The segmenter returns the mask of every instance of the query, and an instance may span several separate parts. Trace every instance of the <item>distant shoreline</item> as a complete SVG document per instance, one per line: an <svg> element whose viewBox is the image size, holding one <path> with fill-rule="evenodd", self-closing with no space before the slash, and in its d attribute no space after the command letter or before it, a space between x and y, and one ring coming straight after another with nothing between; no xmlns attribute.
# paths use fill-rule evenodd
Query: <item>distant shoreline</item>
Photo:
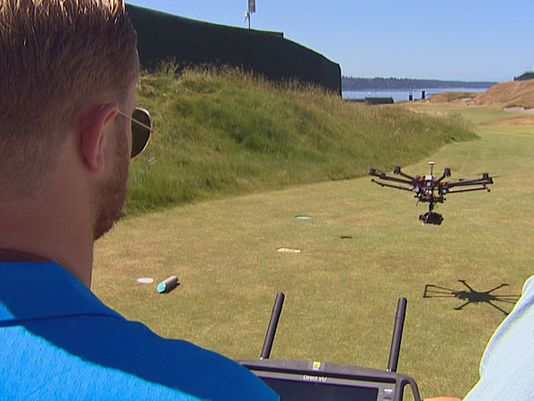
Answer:
<svg viewBox="0 0 534 401"><path fill-rule="evenodd" d="M446 88L486 89L496 84L496 82L482 81L449 81L425 79L390 78L364 78L342 77L342 88L343 92L352 91L381 90L386 91L392 91L397 90L401 91L433 89Z"/></svg>
<svg viewBox="0 0 534 401"><path fill-rule="evenodd" d="M392 98L395 103L403 101L413 100L419 100L423 99L423 92L425 92L425 99L430 99L432 96L443 93L480 93L485 92L488 88L476 88L454 87L436 88L426 87L422 89L408 89L404 88L400 89L389 89L375 88L364 90L343 90L342 95L343 99L350 100L362 100L368 97L381 98Z"/></svg>

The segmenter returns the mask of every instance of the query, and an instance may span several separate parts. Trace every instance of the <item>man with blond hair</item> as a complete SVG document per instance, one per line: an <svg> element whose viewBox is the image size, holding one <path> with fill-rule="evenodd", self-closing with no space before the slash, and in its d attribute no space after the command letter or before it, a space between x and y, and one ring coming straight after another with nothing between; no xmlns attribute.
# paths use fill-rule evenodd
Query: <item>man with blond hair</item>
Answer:
<svg viewBox="0 0 534 401"><path fill-rule="evenodd" d="M140 323L130 322L100 302L90 291L94 241L110 229L120 216L126 193L129 159L142 151L147 144L152 125L148 111L134 107L134 93L139 71L135 32L125 12L123 0L0 0L0 394L2 400L277 400L277 396L255 376L231 360L183 341L160 338Z"/></svg>

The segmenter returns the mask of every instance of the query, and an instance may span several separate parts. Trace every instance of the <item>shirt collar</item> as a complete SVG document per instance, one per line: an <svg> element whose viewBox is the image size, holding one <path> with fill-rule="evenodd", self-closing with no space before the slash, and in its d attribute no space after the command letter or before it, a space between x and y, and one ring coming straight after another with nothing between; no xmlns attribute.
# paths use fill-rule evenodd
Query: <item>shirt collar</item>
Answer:
<svg viewBox="0 0 534 401"><path fill-rule="evenodd" d="M106 306L74 276L61 266L53 262L0 262L0 326L12 325L31 320L36 320L65 317L79 315L106 315L121 318L121 316Z"/></svg>

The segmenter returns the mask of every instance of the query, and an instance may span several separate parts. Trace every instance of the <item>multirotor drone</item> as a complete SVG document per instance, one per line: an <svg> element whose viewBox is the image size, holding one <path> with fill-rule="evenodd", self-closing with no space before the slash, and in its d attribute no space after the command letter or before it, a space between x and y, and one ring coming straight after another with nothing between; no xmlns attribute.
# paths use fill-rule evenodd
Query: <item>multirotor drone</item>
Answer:
<svg viewBox="0 0 534 401"><path fill-rule="evenodd" d="M431 161L428 163L430 166L430 174L421 176L419 175L413 177L403 172L400 167L395 167L393 173L399 177L388 176L385 172L377 173L376 169L370 168L369 175L379 178L370 180L382 187L391 188L413 192L418 202L429 203L429 208L428 212L419 216L419 220L424 224L440 225L443 220L443 216L433 211L437 203L442 203L446 200L445 195L456 193L469 192L484 190L490 193L490 189L486 186L493 183L493 178L487 173L482 173L481 178L471 179L459 179L456 181L445 180L452 175L450 168L445 168L443 174L438 178L434 177L433 170L435 163ZM397 183L393 184L387 183L387 181Z"/></svg>

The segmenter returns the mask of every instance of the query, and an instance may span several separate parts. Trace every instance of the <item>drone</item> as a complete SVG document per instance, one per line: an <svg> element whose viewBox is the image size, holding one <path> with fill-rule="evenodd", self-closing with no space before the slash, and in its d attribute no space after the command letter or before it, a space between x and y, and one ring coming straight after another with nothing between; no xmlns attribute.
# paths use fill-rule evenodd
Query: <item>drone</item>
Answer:
<svg viewBox="0 0 534 401"><path fill-rule="evenodd" d="M457 193L480 191L491 192L487 185L493 184L493 178L487 173L482 173L480 178L465 180L467 179L459 179L456 181L450 181L445 179L451 176L451 168L445 168L443 174L438 178L435 177L433 171L435 163L430 160L430 174L422 176L418 175L414 177L404 173L399 166L394 168L393 173L399 177L390 176L383 172L379 173L373 167L369 171L369 175L379 178L370 180L382 187L391 188L413 192L416 199L420 202L429 204L428 212L419 216L419 220L424 224L440 225L443 220L443 215L433 212L437 203L442 203L446 200L445 195ZM387 183L392 182L397 184Z"/></svg>

